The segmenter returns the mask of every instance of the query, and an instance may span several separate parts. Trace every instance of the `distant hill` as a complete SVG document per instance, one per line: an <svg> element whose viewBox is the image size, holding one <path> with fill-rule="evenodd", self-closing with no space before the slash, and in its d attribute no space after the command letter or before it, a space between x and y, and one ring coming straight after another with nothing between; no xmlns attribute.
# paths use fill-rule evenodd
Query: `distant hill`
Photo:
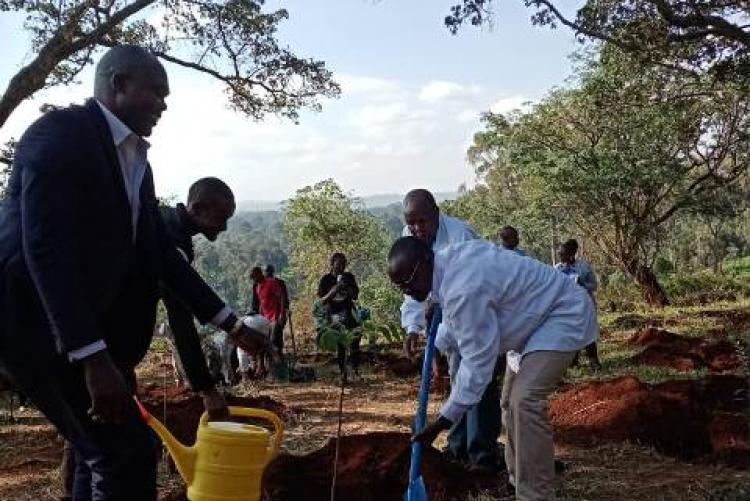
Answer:
<svg viewBox="0 0 750 501"><path fill-rule="evenodd" d="M254 212L277 211L281 210L283 201L257 200L246 200L238 202L238 211L247 212ZM370 209L387 207L395 203L400 203L403 199L403 194L391 193L393 194L382 194L360 197L366 208ZM438 192L434 194L438 202L455 199L459 193L455 192Z"/></svg>

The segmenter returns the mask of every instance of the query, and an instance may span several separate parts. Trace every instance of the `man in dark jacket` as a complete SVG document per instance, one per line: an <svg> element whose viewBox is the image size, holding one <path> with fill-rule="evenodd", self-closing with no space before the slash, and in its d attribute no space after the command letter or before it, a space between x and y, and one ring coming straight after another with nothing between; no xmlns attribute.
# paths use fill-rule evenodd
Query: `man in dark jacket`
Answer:
<svg viewBox="0 0 750 501"><path fill-rule="evenodd" d="M97 64L94 95L85 105L49 112L30 126L18 143L7 196L0 217L0 358L24 392L74 446L76 457L75 501L154 501L156 497L156 463L151 433L141 419L132 398L135 386L135 368L145 355L153 335L160 281L183 300L202 323L211 322L229 333L234 342L252 352L268 350L264 336L247 328L204 282L179 253L168 236L158 209L151 169L147 161L148 137L164 110L169 89L166 72L153 54L134 46L118 46L108 51Z"/></svg>
<svg viewBox="0 0 750 501"><path fill-rule="evenodd" d="M235 212L235 200L231 189L220 179L208 177L197 181L190 187L187 200L187 205L179 203L174 207L161 207L160 211L168 234L188 263L192 264L195 257L192 237L201 233L210 241L215 241L220 233L226 230L228 220ZM211 414L226 414L226 402L220 393L216 390L214 381L207 366L193 318L193 311L166 285L162 285L162 298L166 309L173 341L178 354L178 360L192 390L200 393L207 411Z"/></svg>

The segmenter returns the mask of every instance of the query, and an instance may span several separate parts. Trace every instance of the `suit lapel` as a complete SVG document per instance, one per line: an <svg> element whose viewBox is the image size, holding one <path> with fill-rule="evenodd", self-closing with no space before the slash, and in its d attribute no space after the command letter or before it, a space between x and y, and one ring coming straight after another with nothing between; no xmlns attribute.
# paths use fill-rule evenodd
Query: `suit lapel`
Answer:
<svg viewBox="0 0 750 501"><path fill-rule="evenodd" d="M132 242L132 236L131 209L125 186L121 167L110 128L97 102L93 98L86 101L86 106L94 122L107 158L112 179L114 183L116 191L119 195L122 219L129 232L129 237Z"/></svg>

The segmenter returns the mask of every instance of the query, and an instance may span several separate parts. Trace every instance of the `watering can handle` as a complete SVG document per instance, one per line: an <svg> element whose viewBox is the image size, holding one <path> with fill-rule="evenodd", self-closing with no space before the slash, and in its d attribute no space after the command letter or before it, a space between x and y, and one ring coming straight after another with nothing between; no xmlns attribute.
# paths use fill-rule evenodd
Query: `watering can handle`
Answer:
<svg viewBox="0 0 750 501"><path fill-rule="evenodd" d="M244 417L252 417L264 419L271 422L274 427L274 438L268 452L268 461L272 460L279 452L283 438L284 425L280 418L275 414L267 410L251 408L230 406L229 411L230 415ZM204 412L200 420L200 426L206 426L209 419L208 413Z"/></svg>

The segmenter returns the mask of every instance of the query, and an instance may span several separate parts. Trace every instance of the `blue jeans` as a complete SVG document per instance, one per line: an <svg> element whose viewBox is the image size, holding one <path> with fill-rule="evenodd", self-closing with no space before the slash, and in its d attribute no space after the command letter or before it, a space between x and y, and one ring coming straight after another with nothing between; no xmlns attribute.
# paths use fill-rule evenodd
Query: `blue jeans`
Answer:
<svg viewBox="0 0 750 501"><path fill-rule="evenodd" d="M502 456L499 450L498 439L501 429L500 389L499 380L505 370L505 356L501 355L496 364L494 374L479 403L473 407L456 423L450 428L447 451L457 459L466 460L473 464L488 466L494 466ZM460 364L460 356L456 353L449 356L449 363L451 379L455 376Z"/></svg>

